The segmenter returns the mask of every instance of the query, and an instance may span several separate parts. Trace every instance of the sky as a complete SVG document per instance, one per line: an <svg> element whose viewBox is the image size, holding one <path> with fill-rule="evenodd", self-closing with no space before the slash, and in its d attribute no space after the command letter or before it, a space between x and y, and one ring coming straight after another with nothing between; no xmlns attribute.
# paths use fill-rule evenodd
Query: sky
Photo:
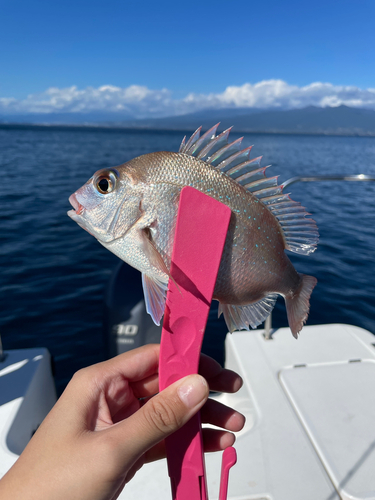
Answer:
<svg viewBox="0 0 375 500"><path fill-rule="evenodd" d="M137 118L182 114L207 108L233 107L288 108L344 104L375 109L375 0L278 1L272 0L253 1L191 0L187 2L176 1L108 0L104 1L64 0L0 0L0 116L35 113L82 113L109 112Z"/></svg>

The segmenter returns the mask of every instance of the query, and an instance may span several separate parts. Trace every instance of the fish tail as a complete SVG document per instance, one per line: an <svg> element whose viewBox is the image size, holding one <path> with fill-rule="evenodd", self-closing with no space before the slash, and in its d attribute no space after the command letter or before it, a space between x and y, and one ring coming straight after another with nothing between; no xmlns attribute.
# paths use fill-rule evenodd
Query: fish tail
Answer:
<svg viewBox="0 0 375 500"><path fill-rule="evenodd" d="M287 312L288 322L293 335L297 340L298 334L307 320L310 307L310 302L309 302L311 294L317 282L316 278L311 276L300 274L300 283L296 291L289 296L285 297L286 308Z"/></svg>

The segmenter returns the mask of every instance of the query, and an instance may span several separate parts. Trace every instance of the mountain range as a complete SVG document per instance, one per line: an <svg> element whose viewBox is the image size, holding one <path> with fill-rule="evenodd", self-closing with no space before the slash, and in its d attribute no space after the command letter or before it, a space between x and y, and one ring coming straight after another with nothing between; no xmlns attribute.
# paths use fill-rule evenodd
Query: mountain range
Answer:
<svg viewBox="0 0 375 500"><path fill-rule="evenodd" d="M191 130L202 124L204 130L218 121L221 121L221 129L233 126L237 132L271 133L304 134L343 135L375 136L375 110L348 107L343 105L336 107L327 107L323 108L312 106L300 109L282 110L266 110L243 108L234 109L208 110L181 116L148 120L139 120L128 123L128 126L158 129L172 129Z"/></svg>
<svg viewBox="0 0 375 500"><path fill-rule="evenodd" d="M237 132L300 134L346 135L365 136L375 136L375 110L355 108L342 105L337 107L319 107L311 106L300 109L280 110L270 110L251 108L229 108L212 110L208 109L193 113L177 116L136 120L122 117L114 113L89 113L39 114L19 116L0 116L0 124L22 123L50 125L63 125L113 127L147 129L174 130L183 130L190 131L202 125L205 130L219 121L221 122L220 130L233 125Z"/></svg>

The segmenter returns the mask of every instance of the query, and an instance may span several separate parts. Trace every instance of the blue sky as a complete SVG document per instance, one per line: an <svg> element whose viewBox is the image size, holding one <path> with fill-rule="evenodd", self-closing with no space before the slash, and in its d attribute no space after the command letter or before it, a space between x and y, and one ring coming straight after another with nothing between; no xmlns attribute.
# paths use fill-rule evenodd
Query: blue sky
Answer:
<svg viewBox="0 0 375 500"><path fill-rule="evenodd" d="M135 116L174 114L211 106L300 107L306 104L328 105L349 104L375 108L375 87L375 0L297 1L188 1L114 1L0 0L0 114L61 111L68 112L90 112L96 109L127 112ZM327 84L310 88L313 83Z"/></svg>

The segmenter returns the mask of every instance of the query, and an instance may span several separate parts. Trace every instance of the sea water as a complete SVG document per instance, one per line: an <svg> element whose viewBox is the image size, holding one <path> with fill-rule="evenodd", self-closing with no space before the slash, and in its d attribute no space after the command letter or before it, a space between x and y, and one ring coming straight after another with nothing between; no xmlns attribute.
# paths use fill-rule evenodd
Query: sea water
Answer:
<svg viewBox="0 0 375 500"><path fill-rule="evenodd" d="M119 260L65 214L71 208L67 198L99 169L119 165L137 156L159 150L177 151L184 133L178 132L123 130L87 128L23 127L0 127L0 167L2 192L0 198L0 331L5 349L43 346L48 348L54 359L59 393L77 369L103 359L103 294L112 272ZM286 189L294 200L302 202L317 223L321 235L317 251L308 257L288 253L297 270L317 277L318 284L312 295L308 324L341 322L356 325L375 333L375 182L319 182L295 184ZM297 175L364 174L375 175L375 138L250 134L244 134L243 147L253 145L252 157L263 155L262 165L272 164L267 175L279 175L279 183ZM273 314L273 327L287 326L284 302L280 297ZM128 283L128 293L131 301L133 283ZM232 133L233 140L241 135Z"/></svg>

